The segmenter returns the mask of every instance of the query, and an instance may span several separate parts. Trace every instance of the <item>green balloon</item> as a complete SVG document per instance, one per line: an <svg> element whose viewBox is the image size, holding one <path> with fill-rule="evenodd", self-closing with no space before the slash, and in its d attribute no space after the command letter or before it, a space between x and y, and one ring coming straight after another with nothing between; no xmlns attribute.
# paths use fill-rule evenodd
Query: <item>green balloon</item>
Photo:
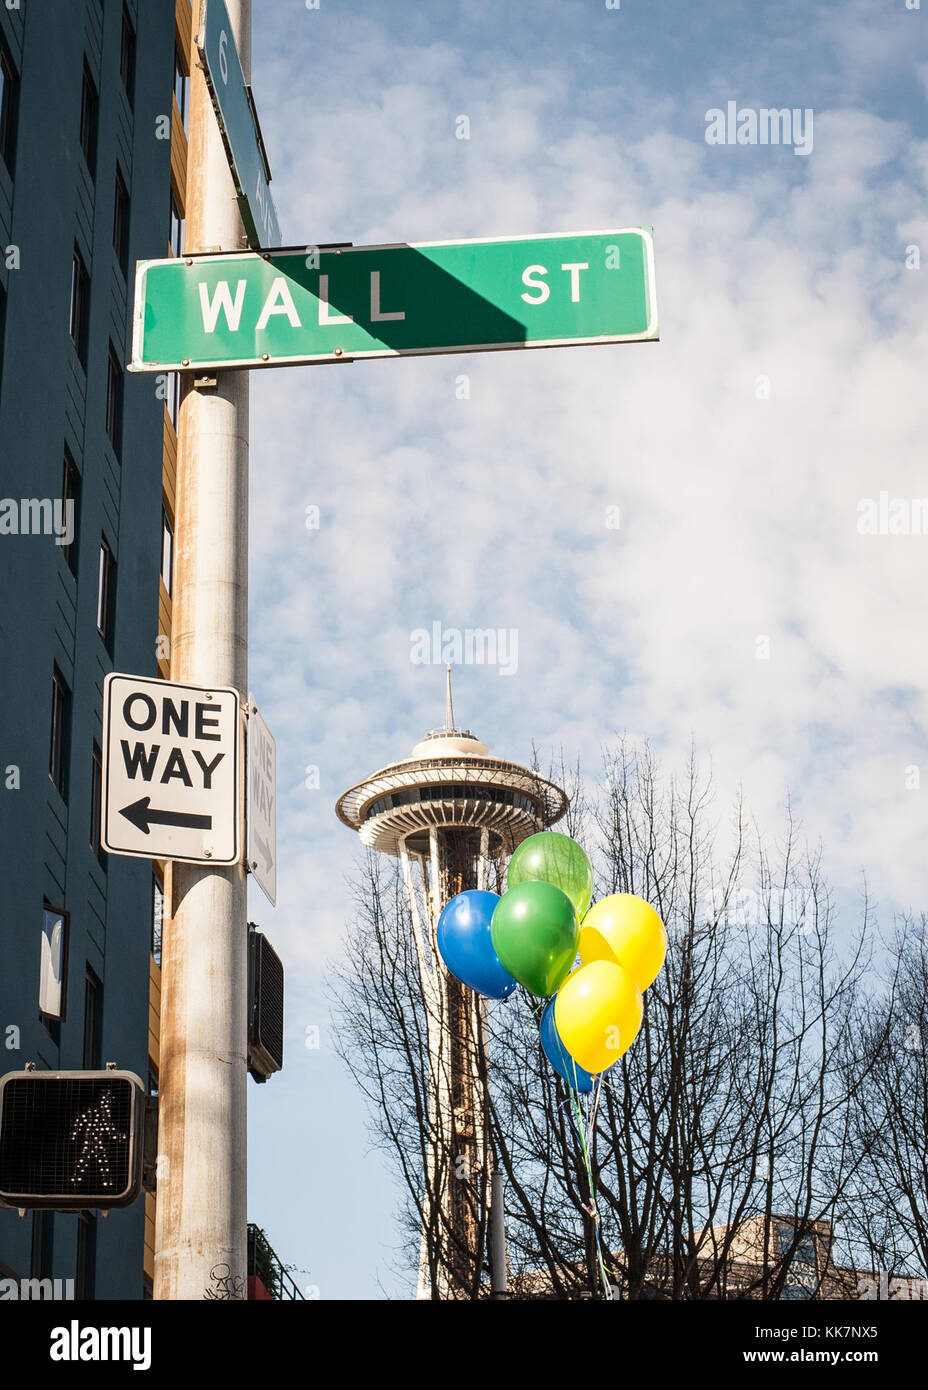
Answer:
<svg viewBox="0 0 928 1390"><path fill-rule="evenodd" d="M589 907L592 895L593 883L592 866L582 847L572 838L556 832L540 832L523 841L515 850L509 862L507 880L508 888L530 881L543 881L557 886L572 902L581 921Z"/></svg>
<svg viewBox="0 0 928 1390"><path fill-rule="evenodd" d="M504 968L533 994L545 998L555 993L570 972L577 954L579 939L579 925L573 903L558 887L544 881L530 881L509 889L501 898L494 911L491 923L491 935L494 948Z"/></svg>

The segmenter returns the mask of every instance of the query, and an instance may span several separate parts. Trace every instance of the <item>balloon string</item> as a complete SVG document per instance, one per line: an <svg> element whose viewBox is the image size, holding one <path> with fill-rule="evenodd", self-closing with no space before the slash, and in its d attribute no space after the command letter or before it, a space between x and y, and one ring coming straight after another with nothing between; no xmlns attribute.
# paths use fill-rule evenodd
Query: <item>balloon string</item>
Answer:
<svg viewBox="0 0 928 1390"><path fill-rule="evenodd" d="M610 1276L614 1272L606 1266L601 1230L601 1224L596 1202L591 1153L596 1114L598 1108L602 1079L601 1074L596 1083L595 1089L590 1101L590 1114L588 1124L585 1129L581 1099L578 1093L573 1093L579 1119L572 1117L579 1138L590 1197L590 1205L581 1204L592 1220L597 1262L604 1291L611 1290Z"/></svg>
<svg viewBox="0 0 928 1390"><path fill-rule="evenodd" d="M598 1267L604 1291L611 1289L610 1276L613 1272L607 1266L604 1257L599 1215L596 1203L595 1188L591 1156L592 1140L604 1076L601 1072L596 1079L590 1105L589 1124L585 1127L580 1092L568 1081L569 1096L559 1104L559 1110L566 1106L579 1141L584 1168L588 1180L589 1206L580 1203L592 1220ZM559 1037L555 1033L565 1071L573 1077L574 1083L578 1081L578 1065L565 1049ZM547 1000L531 1006L536 1017L544 1012ZM570 1107L572 1102L576 1107L576 1116Z"/></svg>

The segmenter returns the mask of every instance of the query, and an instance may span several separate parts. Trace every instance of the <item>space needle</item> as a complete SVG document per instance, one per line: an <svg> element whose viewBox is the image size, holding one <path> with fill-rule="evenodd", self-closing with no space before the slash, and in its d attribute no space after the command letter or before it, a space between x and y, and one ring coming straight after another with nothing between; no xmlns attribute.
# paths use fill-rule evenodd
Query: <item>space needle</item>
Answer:
<svg viewBox="0 0 928 1390"><path fill-rule="evenodd" d="M437 951L436 928L443 906L456 894L471 888L502 892L504 862L522 840L560 820L569 805L565 792L527 767L494 757L472 732L455 728L449 665L446 675L446 724L415 745L408 759L387 765L342 794L335 807L340 820L358 833L366 846L399 859L406 891L426 1020L429 1061L429 1129L417 1297L473 1298L479 1289L488 1228L492 1156L488 1139L485 1008L487 1003L448 973ZM492 1224L502 1233L501 1205ZM503 1187L494 1183L496 1203Z"/></svg>

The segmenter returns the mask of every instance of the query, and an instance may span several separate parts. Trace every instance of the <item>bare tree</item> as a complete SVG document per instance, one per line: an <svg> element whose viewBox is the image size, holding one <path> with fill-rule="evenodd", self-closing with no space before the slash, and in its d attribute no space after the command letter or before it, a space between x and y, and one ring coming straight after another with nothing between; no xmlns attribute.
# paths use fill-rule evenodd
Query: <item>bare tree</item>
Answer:
<svg viewBox="0 0 928 1390"><path fill-rule="evenodd" d="M849 1102L860 1076L847 1065L860 1006L866 920L840 956L835 947L834 911L817 853L802 848L789 812L779 844L768 846L737 804L724 834L714 821L712 782L692 756L681 777L664 779L650 751L622 741L605 755L600 784L588 793L578 770L552 769L572 793L570 815L560 827L583 842L594 859L598 895L632 891L652 902L669 929L666 968L646 994L642 1033L592 1098L579 1101L553 1073L540 1048L537 1027L543 1004L521 991L486 1010L492 1145L507 1178L507 1230L514 1290L528 1297L708 1298L806 1296L841 1283L830 1244L831 1222L850 1200L861 1164ZM406 896L398 877L368 860L358 890L358 923L339 985L343 1036L356 1076L371 1101L377 1135L392 1151L407 1191L406 1228L412 1248L441 1215L428 1162L427 1031ZM435 1232L429 1260L448 1259ZM472 1297L487 1292L476 1278Z"/></svg>
<svg viewBox="0 0 928 1390"><path fill-rule="evenodd" d="M910 917L900 920L886 950L881 991L875 996L862 1001L847 1062L848 1070L860 1073L852 1110L855 1148L861 1160L858 1184L848 1220L865 1265L892 1278L897 1276L928 1277L928 1016L928 920L923 914L918 921Z"/></svg>

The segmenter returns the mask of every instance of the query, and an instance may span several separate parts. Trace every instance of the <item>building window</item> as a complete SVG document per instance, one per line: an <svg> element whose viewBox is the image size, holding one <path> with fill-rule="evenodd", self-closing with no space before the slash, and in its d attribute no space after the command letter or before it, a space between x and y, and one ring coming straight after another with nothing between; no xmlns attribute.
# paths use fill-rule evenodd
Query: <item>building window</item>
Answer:
<svg viewBox="0 0 928 1390"><path fill-rule="evenodd" d="M80 143L91 178L95 177L99 100L97 90L88 66L85 61L83 71L80 122Z"/></svg>
<svg viewBox="0 0 928 1390"><path fill-rule="evenodd" d="M106 432L117 458L121 455L120 445L122 422L123 369L119 359L111 345L109 351L107 377L106 408Z"/></svg>
<svg viewBox="0 0 928 1390"><path fill-rule="evenodd" d="M75 1295L77 1300L93 1300L95 1291L96 1218L86 1211L81 1211L78 1216L76 1269L75 1274Z"/></svg>
<svg viewBox="0 0 928 1390"><path fill-rule="evenodd" d="M112 551L105 538L101 538L99 556L98 581L97 630L109 651L112 644L115 587L115 576L116 566Z"/></svg>
<svg viewBox="0 0 928 1390"><path fill-rule="evenodd" d="M89 276L78 246L74 246L72 265L69 330L71 338L82 364L86 367L87 327L89 300Z"/></svg>
<svg viewBox="0 0 928 1390"><path fill-rule="evenodd" d="M71 692L56 665L54 669L53 683L49 775L62 797L67 800L67 769L70 721Z"/></svg>
<svg viewBox="0 0 928 1390"><path fill-rule="evenodd" d="M156 962L160 967L162 951L162 936L164 913L164 897L163 878L159 869L153 867L152 874L152 912L151 935L151 952Z"/></svg>
<svg viewBox="0 0 928 1390"><path fill-rule="evenodd" d="M98 744L94 740L92 757L90 847L103 868L107 868L107 856L102 846L101 814L102 810L102 753Z"/></svg>
<svg viewBox="0 0 928 1390"><path fill-rule="evenodd" d="M189 77L186 64L179 47L175 42L174 93L185 133L188 132L189 92Z"/></svg>
<svg viewBox="0 0 928 1390"><path fill-rule="evenodd" d="M62 547L63 554L72 572L76 574L77 566L79 513L81 478L67 445L65 444L63 466L62 497L62 520L70 539L69 543Z"/></svg>
<svg viewBox="0 0 928 1390"><path fill-rule="evenodd" d="M69 926L68 913L53 907L46 902L43 908L42 933L40 945L39 1012L46 1025L49 1021L60 1022L65 1016Z"/></svg>
<svg viewBox="0 0 928 1390"><path fill-rule="evenodd" d="M180 374L175 372L167 374L166 387L166 405L176 434L178 429L181 388Z"/></svg>
<svg viewBox="0 0 928 1390"><path fill-rule="evenodd" d="M30 1277L34 1279L51 1279L53 1275L53 1248L54 1212L46 1210L33 1211L30 1268Z"/></svg>
<svg viewBox="0 0 928 1390"><path fill-rule="evenodd" d="M182 254L185 228L185 221L180 211L176 197L172 189L170 207L170 247L172 255L178 257Z"/></svg>
<svg viewBox="0 0 928 1390"><path fill-rule="evenodd" d="M0 156L11 174L14 158L14 135L18 86L17 72L0 35Z"/></svg>
<svg viewBox="0 0 928 1390"><path fill-rule="evenodd" d="M133 94L135 71L135 47L136 43L135 32L128 12L124 6L122 17L121 45L120 54L120 73L130 108L133 104Z"/></svg>
<svg viewBox="0 0 928 1390"><path fill-rule="evenodd" d="M161 575L169 597L173 594L174 531L172 520L163 502L162 507L162 540Z"/></svg>
<svg viewBox="0 0 928 1390"><path fill-rule="evenodd" d="M128 191L120 171L117 167L115 182L113 241L114 251L123 274L127 276L128 268L129 220L129 210L130 204Z"/></svg>
<svg viewBox="0 0 928 1390"><path fill-rule="evenodd" d="M84 1017L83 1036L83 1058L82 1065L84 1069L95 1070L101 1069L102 999L102 983L91 967L87 965L85 977Z"/></svg>
<svg viewBox="0 0 928 1390"><path fill-rule="evenodd" d="M794 1257L794 1261L798 1263L814 1266L816 1261L815 1245L814 1238L810 1235L805 1235L798 1243Z"/></svg>
<svg viewBox="0 0 928 1390"><path fill-rule="evenodd" d="M6 292L3 286L0 284L0 387L2 387L5 326L6 310Z"/></svg>
<svg viewBox="0 0 928 1390"><path fill-rule="evenodd" d="M788 1301L814 1300L818 1298L818 1280L815 1239L813 1234L807 1232L799 1238L790 1261L782 1293L782 1299ZM787 1254L795 1238L794 1228L781 1224L777 1229L777 1253L782 1257Z"/></svg>

